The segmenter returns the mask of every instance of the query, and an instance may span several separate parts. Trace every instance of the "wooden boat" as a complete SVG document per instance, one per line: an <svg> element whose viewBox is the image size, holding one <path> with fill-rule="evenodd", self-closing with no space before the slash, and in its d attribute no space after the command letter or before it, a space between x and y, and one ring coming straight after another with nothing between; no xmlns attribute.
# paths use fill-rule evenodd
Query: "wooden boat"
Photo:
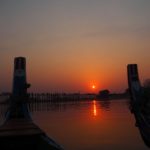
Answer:
<svg viewBox="0 0 150 150"><path fill-rule="evenodd" d="M33 122L28 109L27 104L28 97L27 96L27 89L29 86L26 81L26 65L25 58L23 57L17 57L19 58L15 58L14 65L14 69L13 88L12 95L9 100L10 101L10 105L8 110L6 114L4 123L0 127L0 149L3 150L25 150L29 149L36 150L63 150L63 148L50 138L36 125Z"/></svg>
<svg viewBox="0 0 150 150"><path fill-rule="evenodd" d="M53 140L46 135L39 127L32 122L32 120L28 120L24 118L19 118L21 119L15 118L17 119L11 119L5 122L0 128L0 146L1 150L25 150L29 149L36 150L61 150L64 149Z"/></svg>
<svg viewBox="0 0 150 150"><path fill-rule="evenodd" d="M131 64L127 66L128 78L128 82L131 99L130 97L130 109L133 114L134 114L136 122L136 126L138 127L143 140L148 147L150 147L150 100L145 93L144 88L142 88L139 78L137 64Z"/></svg>

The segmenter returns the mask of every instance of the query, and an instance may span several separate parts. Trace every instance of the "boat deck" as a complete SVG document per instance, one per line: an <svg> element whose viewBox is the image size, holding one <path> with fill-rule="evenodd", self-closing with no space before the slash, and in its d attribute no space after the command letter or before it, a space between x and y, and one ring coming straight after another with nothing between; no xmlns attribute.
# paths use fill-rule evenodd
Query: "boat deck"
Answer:
<svg viewBox="0 0 150 150"><path fill-rule="evenodd" d="M47 137L45 133L37 126L30 120L23 119L17 118L18 119L13 119L9 120L3 124L0 128L0 146L1 150L25 150L29 149L36 150L62 150L62 148L51 139Z"/></svg>
<svg viewBox="0 0 150 150"><path fill-rule="evenodd" d="M10 120L9 120L0 127L0 138L3 137L17 136L30 135L42 134L44 133L39 127L35 125L32 121L24 119L12 119Z"/></svg>

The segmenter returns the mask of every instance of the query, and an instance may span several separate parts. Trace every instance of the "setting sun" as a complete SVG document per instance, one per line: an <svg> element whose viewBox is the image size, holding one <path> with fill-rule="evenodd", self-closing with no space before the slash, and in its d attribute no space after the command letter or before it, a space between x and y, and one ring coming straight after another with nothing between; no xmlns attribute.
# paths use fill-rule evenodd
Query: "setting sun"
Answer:
<svg viewBox="0 0 150 150"><path fill-rule="evenodd" d="M92 89L95 89L97 87L94 85L92 85Z"/></svg>

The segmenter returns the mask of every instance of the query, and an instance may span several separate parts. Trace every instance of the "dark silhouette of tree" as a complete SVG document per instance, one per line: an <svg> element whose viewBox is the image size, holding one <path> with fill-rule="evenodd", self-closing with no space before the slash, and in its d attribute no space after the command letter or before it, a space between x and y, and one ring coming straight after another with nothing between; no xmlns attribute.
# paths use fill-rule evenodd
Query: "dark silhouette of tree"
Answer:
<svg viewBox="0 0 150 150"><path fill-rule="evenodd" d="M101 98L108 98L110 93L109 90L105 89L107 90L103 90L99 91L98 97Z"/></svg>

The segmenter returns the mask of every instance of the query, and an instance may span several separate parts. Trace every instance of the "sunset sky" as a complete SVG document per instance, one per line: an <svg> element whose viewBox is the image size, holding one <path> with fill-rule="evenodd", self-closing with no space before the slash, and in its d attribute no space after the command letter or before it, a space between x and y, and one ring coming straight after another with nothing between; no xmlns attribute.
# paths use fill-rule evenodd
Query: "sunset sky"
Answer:
<svg viewBox="0 0 150 150"><path fill-rule="evenodd" d="M140 78L142 82L146 79L150 77L150 0L8 0L0 0L0 75L0 92L7 91L11 91L12 85L13 63L14 57L23 56L27 58L27 74L28 80L32 85L29 91L38 92L96 92L102 89L108 89L113 92L119 92L124 91L127 87L126 65L130 63L137 63L139 66ZM91 89L93 85L95 85L95 89Z"/></svg>

